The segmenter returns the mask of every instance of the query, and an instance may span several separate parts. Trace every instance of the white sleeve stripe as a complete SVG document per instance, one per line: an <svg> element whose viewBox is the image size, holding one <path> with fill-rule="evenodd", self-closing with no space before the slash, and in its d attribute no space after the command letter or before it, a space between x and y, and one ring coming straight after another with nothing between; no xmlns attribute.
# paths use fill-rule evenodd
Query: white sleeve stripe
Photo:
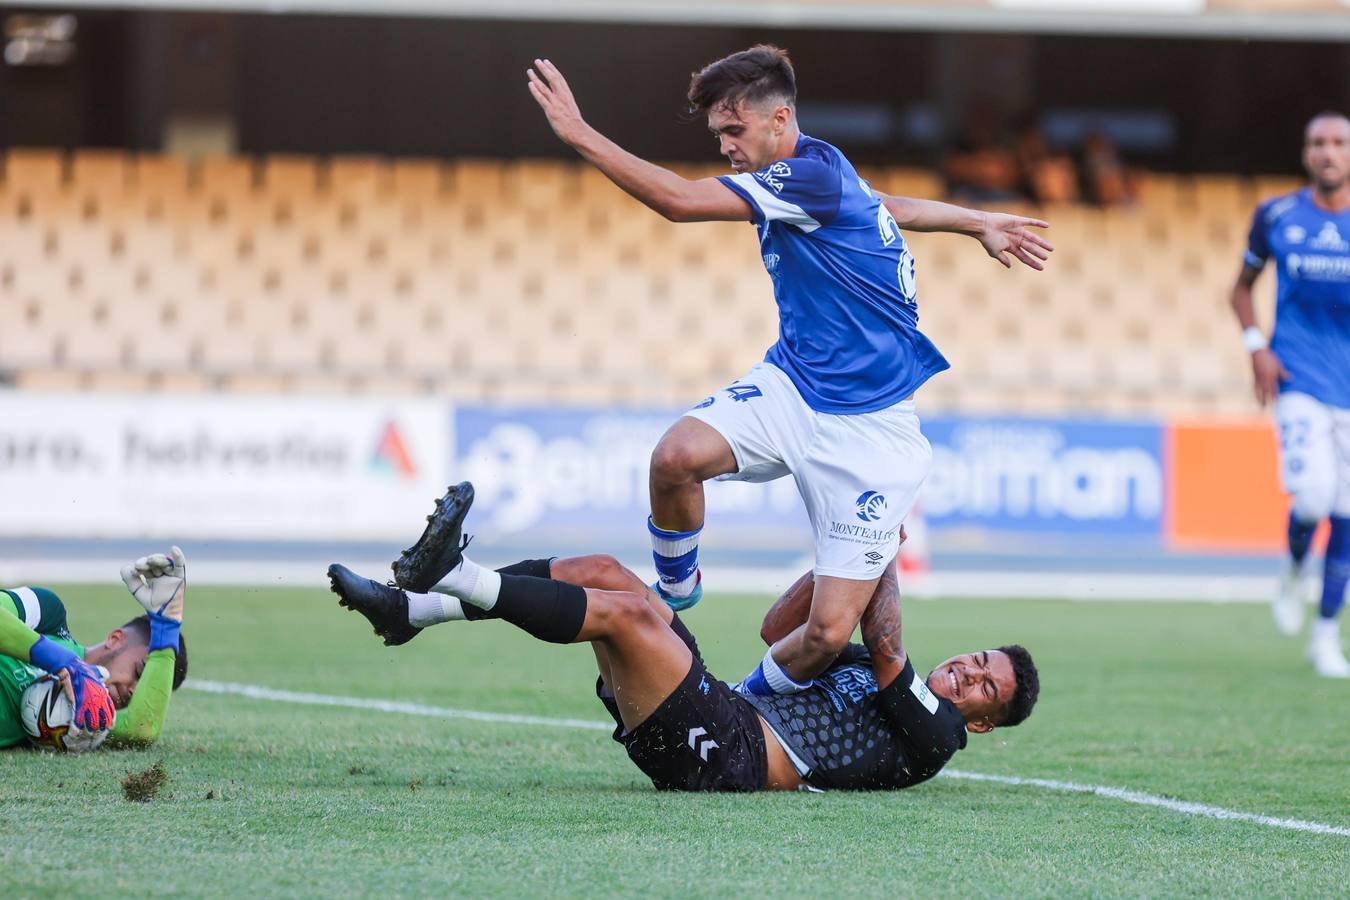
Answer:
<svg viewBox="0 0 1350 900"><path fill-rule="evenodd" d="M921 703L930 714L935 714L938 708L938 699L930 690L926 684L916 672L913 680L909 688L911 692Z"/></svg>
<svg viewBox="0 0 1350 900"><path fill-rule="evenodd" d="M734 182L748 192L756 203L767 220L772 221L783 221L799 228L804 232L809 233L821 227L820 223L808 214L800 207L783 200L760 184L752 173L741 173L730 177Z"/></svg>
<svg viewBox="0 0 1350 900"><path fill-rule="evenodd" d="M9 589L23 607L23 623L30 628L35 629L39 626L41 619L41 608L39 599L33 590L27 586Z"/></svg>

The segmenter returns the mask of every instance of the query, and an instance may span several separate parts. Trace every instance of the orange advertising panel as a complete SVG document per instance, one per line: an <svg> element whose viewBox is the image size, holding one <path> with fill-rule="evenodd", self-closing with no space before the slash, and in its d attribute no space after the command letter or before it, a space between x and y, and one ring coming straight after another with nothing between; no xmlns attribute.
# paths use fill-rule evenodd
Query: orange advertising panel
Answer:
<svg viewBox="0 0 1350 900"><path fill-rule="evenodd" d="M1274 426L1270 420L1233 421L1173 420L1168 427L1165 442L1169 475L1167 539L1170 548L1182 550L1240 550L1278 551L1285 546L1289 504L1279 484L1277 442Z"/></svg>

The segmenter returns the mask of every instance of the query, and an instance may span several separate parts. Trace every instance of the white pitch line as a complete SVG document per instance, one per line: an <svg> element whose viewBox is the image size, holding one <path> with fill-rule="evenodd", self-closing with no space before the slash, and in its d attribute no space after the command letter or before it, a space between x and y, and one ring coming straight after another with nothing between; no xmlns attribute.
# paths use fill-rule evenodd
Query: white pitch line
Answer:
<svg viewBox="0 0 1350 900"><path fill-rule="evenodd" d="M262 686L191 679L185 682L185 687L208 693L244 696L254 699L407 714L425 717L604 731L613 731L613 723L596 720L559 718L468 710L397 701L348 697L273 689ZM1092 795L1138 805L1157 807L1179 813L1226 821L1237 821L1294 831L1350 837L1350 828L1303 820L1276 817L1179 800L1128 789L1045 779L995 775L946 769L939 775L957 779Z"/></svg>
<svg viewBox="0 0 1350 900"><path fill-rule="evenodd" d="M1350 828L1302 820L1276 817L1239 811L1203 804L1178 800L1128 789L1044 779L994 775L953 770L944 770L940 774L957 779L996 783L1014 786L1031 786L1065 792L1089 794L1134 804L1157 807L1189 815L1196 815L1221 820L1238 821L1291 830L1350 837Z"/></svg>
<svg viewBox="0 0 1350 900"><path fill-rule="evenodd" d="M543 717L515 714L484 712L432 706L406 702L337 696L272 689L260 686L192 679L185 682L186 687L209 693L238 695L255 699L313 705L351 708L447 719L463 719L502 723L612 731L615 725L594 720Z"/></svg>

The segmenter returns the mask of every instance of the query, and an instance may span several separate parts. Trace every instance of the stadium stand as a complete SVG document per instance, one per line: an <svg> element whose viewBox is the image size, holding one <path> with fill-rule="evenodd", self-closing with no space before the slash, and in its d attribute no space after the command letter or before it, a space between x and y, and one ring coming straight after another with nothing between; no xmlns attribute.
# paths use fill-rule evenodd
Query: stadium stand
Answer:
<svg viewBox="0 0 1350 900"><path fill-rule="evenodd" d="M285 157L184 159L96 150L10 149L0 190L0 372L14 384L34 389L444 392L469 401L682 404L744 371L775 337L772 292L746 228L735 223L674 226L649 213L590 169L568 162ZM1247 363L1224 310L1250 211L1258 198L1294 188L1288 179L1151 176L1137 206L1106 211L1070 205L1045 208L1058 249L1050 275L1004 270L958 238L908 235L919 265L922 325L953 361L954 370L926 387L926 408L966 412L1214 414L1249 410ZM917 196L941 196L943 186L926 170L879 169L864 174L884 190ZM691 176L722 170L681 166Z"/></svg>

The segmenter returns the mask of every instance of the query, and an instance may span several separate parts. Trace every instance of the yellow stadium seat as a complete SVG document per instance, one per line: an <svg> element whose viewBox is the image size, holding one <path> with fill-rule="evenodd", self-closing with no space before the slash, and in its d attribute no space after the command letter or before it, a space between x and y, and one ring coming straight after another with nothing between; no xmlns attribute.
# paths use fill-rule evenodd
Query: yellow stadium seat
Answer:
<svg viewBox="0 0 1350 900"><path fill-rule="evenodd" d="M430 159L402 158L393 160L392 187L395 197L401 200L424 200L438 196L445 191L447 182L445 167L440 160Z"/></svg>
<svg viewBox="0 0 1350 900"><path fill-rule="evenodd" d="M112 151L9 150L0 187L0 365L41 381L107 388L112 370L149 389L426 391L515 402L688 403L745 371L777 336L777 311L752 230L743 223L673 224L649 212L588 166L569 160L516 161L232 156L199 160ZM918 264L921 325L955 365L923 390L925 408L979 412L1107 412L1135 415L1164 410L1247 410L1250 400L1245 358L1235 350L1227 301L1253 202L1295 181L1162 175L1151 178L1139 207L1111 211L1059 205L1046 211L1059 249L1045 274L1002 269L965 237L906 234ZM881 191L933 196L937 177L923 170L880 168L865 173ZM157 329L176 339L143 349L129 324ZM354 371L342 352L352 341L363 342L369 363ZM1259 315L1268 324L1273 285L1265 278L1257 290ZM679 165L688 178L723 173L724 164Z"/></svg>
<svg viewBox="0 0 1350 900"><path fill-rule="evenodd" d="M74 193L66 182L66 161L62 151L45 148L11 148L4 158L4 179L0 193L0 215L47 223L68 220L78 217L78 206Z"/></svg>
<svg viewBox="0 0 1350 900"><path fill-rule="evenodd" d="M38 195L58 194L65 188L65 161L63 153L59 150L46 148L16 148L9 149L5 156L4 165L4 185L7 192L23 191Z"/></svg>

